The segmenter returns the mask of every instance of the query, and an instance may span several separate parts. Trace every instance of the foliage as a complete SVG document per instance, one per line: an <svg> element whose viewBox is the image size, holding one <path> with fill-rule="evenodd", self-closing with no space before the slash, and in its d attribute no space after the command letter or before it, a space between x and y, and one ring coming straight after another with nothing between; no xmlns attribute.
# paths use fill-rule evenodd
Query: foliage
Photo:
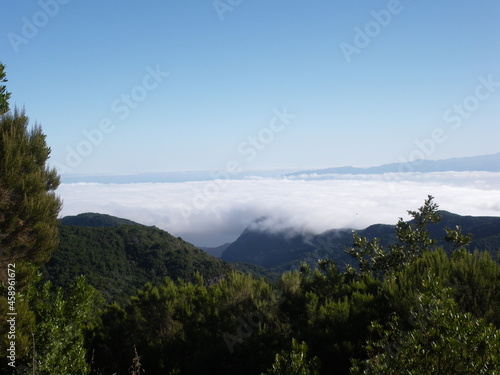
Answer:
<svg viewBox="0 0 500 375"><path fill-rule="evenodd" d="M30 304L35 315L36 327L33 333L34 337L33 348L23 360L28 368L34 367L34 371L40 375L51 375L55 373L62 375L84 375L88 373L87 355L84 346L84 328L92 316L96 295L94 290L86 284L84 277L79 277L71 286L66 294L60 287L53 292L49 281L33 288L29 291Z"/></svg>
<svg viewBox="0 0 500 375"><path fill-rule="evenodd" d="M144 353L141 359L142 366L149 373L163 374L172 371L201 374L230 373L251 374L271 360L273 344L268 340L280 329L275 326L273 306L275 306L277 297L271 286L264 281L254 279L250 276L233 273L216 285L208 286L200 275L194 283L180 281L176 283L169 279L159 286L148 284L122 308L116 304L110 306L103 311L100 318L100 323L89 332L89 348L95 351L95 363L102 371L113 372L122 372L126 370L123 366L133 355L132 351L135 344L139 353ZM228 341L227 336L236 337L236 342Z"/></svg>
<svg viewBox="0 0 500 375"><path fill-rule="evenodd" d="M292 334L298 335L298 338L307 342L312 354L320 358L323 373L336 369L340 373L345 373L350 368L350 358L360 356L364 351L364 344L368 336L368 327L371 321L385 317L387 303L384 296L380 292L380 282L369 275L365 275L358 278L348 273L340 273L336 265L328 261L320 261L317 269L312 271L307 267L302 267L301 284L299 292L300 298L295 298L294 306L291 310L288 306L289 315L285 318L290 321Z"/></svg>
<svg viewBox="0 0 500 375"><path fill-rule="evenodd" d="M422 276L431 272L446 287L451 288L455 301L463 312L467 312L478 318L482 318L500 328L500 264L492 260L489 253L477 251L471 254L463 249L457 251L451 256L447 256L443 249L437 249L436 251L427 253L401 271L385 279L383 285L384 293L388 298L393 310L403 316L407 316L409 312L417 303L424 280Z"/></svg>
<svg viewBox="0 0 500 375"><path fill-rule="evenodd" d="M422 255L425 251L429 251L436 242L433 238L432 240L427 229L428 224L435 223L440 221L440 216L438 212L438 206L433 201L433 197L429 195L423 206L416 211L408 211L408 214L412 216L413 220L409 222L400 218L395 228L397 237L399 243L390 245L387 250L382 246L378 237L371 241L354 233L354 243L353 247L347 249L347 252L357 259L359 269L361 273L370 273L382 278L386 273L401 269L403 267L414 259Z"/></svg>
<svg viewBox="0 0 500 375"><path fill-rule="evenodd" d="M230 265L210 256L192 245L157 228L136 224L124 224L119 220L116 226L100 226L96 227L60 225L60 243L52 258L43 268L44 278L53 282L55 286L67 287L77 275L86 275L89 284L99 290L108 301L118 301L122 303L148 282L155 284L159 283L166 277L193 281L197 270L208 280L227 274L233 269ZM111 219L105 215L93 218L98 225L104 223L111 225Z"/></svg>
<svg viewBox="0 0 500 375"><path fill-rule="evenodd" d="M15 302L15 311L17 314L15 317L16 324L15 339L15 343L16 355L20 358L28 354L32 347L32 337L31 333L35 326L35 317L30 308L29 302L24 294L17 294ZM7 289L2 285L0 288L1 297L0 298L0 310L3 314L0 320L0 335L1 339L0 343L0 347L3 353L7 353L7 350L10 346L10 340L8 339L9 327L7 323L8 318L6 314L9 308L7 300L4 296L7 296ZM5 373L7 375L8 361L5 355L0 358L0 373Z"/></svg>
<svg viewBox="0 0 500 375"><path fill-rule="evenodd" d="M472 242L472 234L468 233L470 234L465 235L462 233L462 229L461 226L457 225L455 230L449 229L451 228L446 228L446 233L445 240L448 242L453 244L455 248L455 250L460 248L464 248Z"/></svg>
<svg viewBox="0 0 500 375"><path fill-rule="evenodd" d="M32 346L32 334L36 329L36 316L33 305L27 295L27 291L38 279L38 268L47 261L58 242L57 227L57 217L62 203L54 193L59 184L59 177L56 171L46 166L50 153L40 126L36 125L29 129L29 120L25 113L16 109L11 113L8 104L10 94L4 85L0 85L0 319L1 323L0 328L0 351L5 354L14 341L16 359L22 358L28 354ZM15 327L15 337L8 336L7 312L14 311ZM7 373L7 369L6 356L1 356L0 361L1 372ZM0 64L0 83L6 82L4 65ZM13 294L8 297L16 300L7 300L8 292ZM8 267L12 272L7 273Z"/></svg>
<svg viewBox="0 0 500 375"><path fill-rule="evenodd" d="M452 289L444 288L430 272L422 283L416 306L410 312L410 318L407 323L397 315L393 316L387 328L376 322L370 327L379 338L369 340L367 347L369 359L363 362L358 362L353 368L350 374L400 374L404 373L419 374L500 374L500 332L483 320L475 318L469 313L462 313L453 299Z"/></svg>
<svg viewBox="0 0 500 375"><path fill-rule="evenodd" d="M0 268L5 270L7 263L15 263L21 268L17 275L19 292L28 282L22 278L35 275L34 271L49 259L51 253L58 241L57 232L57 216L61 207L61 200L53 193L59 184L59 177L54 169L45 166L50 154L50 149L45 142L45 136L37 125L28 131L28 117L22 112L15 110L13 114L8 113L0 118ZM5 275L2 271L1 281L5 281ZM34 265L34 269L28 265Z"/></svg>
<svg viewBox="0 0 500 375"><path fill-rule="evenodd" d="M276 355L275 362L272 366L264 375L319 375L319 362L318 358L308 359L308 348L306 342L298 343L294 338L292 341L292 347L290 352L283 351Z"/></svg>
<svg viewBox="0 0 500 375"><path fill-rule="evenodd" d="M8 102L10 98L11 94L11 93L7 91L6 86L1 84L7 82L5 70L5 65L0 63L0 112L0 116L4 114L9 111L9 104Z"/></svg>

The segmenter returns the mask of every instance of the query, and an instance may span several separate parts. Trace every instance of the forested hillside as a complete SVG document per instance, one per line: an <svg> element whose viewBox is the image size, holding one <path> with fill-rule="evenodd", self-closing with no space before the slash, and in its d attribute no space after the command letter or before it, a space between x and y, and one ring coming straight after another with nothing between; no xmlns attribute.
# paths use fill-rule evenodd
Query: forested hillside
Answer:
<svg viewBox="0 0 500 375"><path fill-rule="evenodd" d="M180 278L187 281L193 281L196 272L208 280L227 274L235 268L220 260L210 256L196 247L157 228L145 226L123 219L101 214L88 213L76 216L63 218L59 227L60 242L51 259L43 268L44 278L51 281L55 286L68 287L78 275L85 275L88 283L97 289L108 301L121 300L133 294L148 281L156 285L166 277L176 280Z"/></svg>

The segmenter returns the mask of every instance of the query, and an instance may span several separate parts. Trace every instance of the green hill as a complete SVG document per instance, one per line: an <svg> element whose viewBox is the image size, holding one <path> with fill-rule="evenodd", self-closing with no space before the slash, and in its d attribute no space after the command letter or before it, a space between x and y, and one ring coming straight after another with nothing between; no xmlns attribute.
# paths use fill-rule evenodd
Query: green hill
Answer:
<svg viewBox="0 0 500 375"><path fill-rule="evenodd" d="M84 213L74 216L67 216L61 219L61 224L68 226L91 227L115 227L123 225L140 225L140 224L126 219L120 218L105 214L93 213Z"/></svg>
<svg viewBox="0 0 500 375"><path fill-rule="evenodd" d="M232 266L207 254L194 246L158 228L141 225L127 220L99 214L83 214L73 217L68 217L61 220L60 231L60 243L49 262L43 268L43 276L58 286L66 287L77 275L86 275L88 282L103 294L107 300L121 300L134 293L147 282L157 283L167 277L192 281L197 271L207 280L226 274L235 269Z"/></svg>

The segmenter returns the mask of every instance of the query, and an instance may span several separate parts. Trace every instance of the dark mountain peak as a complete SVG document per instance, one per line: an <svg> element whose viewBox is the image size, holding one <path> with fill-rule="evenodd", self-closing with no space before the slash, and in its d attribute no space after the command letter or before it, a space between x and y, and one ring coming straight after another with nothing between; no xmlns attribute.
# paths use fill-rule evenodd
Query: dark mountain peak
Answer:
<svg viewBox="0 0 500 375"><path fill-rule="evenodd" d="M242 236L255 236L253 235L263 236L271 238L277 237L292 240L298 237L307 237L314 236L313 233L303 228L294 227L288 222L286 218L275 218L268 216L262 216L251 223L245 228L241 235Z"/></svg>
<svg viewBox="0 0 500 375"><path fill-rule="evenodd" d="M222 254L221 259L230 262L246 262L280 271L295 268L303 262L315 265L318 259L330 258L336 262L341 268L352 261L351 257L346 253L345 248L353 245L353 230L348 228L329 230L320 234L305 233L291 228L284 231L270 231L262 227L250 225ZM427 226L432 239L436 239L438 246L444 246L446 251L451 246L444 241L446 233L445 228L455 229L456 226L460 226L464 234L472 233L473 241L468 248L472 250L476 248L490 252L495 256L498 250L500 241L500 217L488 217L464 216L441 210L442 220L438 223ZM398 242L395 230L396 221L393 225L385 224L375 224L356 231L360 236L370 239L379 238L383 247ZM261 219L259 223L263 223Z"/></svg>
<svg viewBox="0 0 500 375"><path fill-rule="evenodd" d="M61 224L63 225L85 227L115 227L125 225L142 225L135 222L125 219L112 216L107 214L93 213L82 213L75 216L67 216L61 219Z"/></svg>
<svg viewBox="0 0 500 375"><path fill-rule="evenodd" d="M259 218L247 227L234 243L229 245L221 255L221 259L230 262L245 262L267 267L271 267L277 265L284 259L291 260L295 259L297 255L309 250L312 248L309 239L311 236L296 229L288 226L283 225L283 222L267 220L267 218Z"/></svg>

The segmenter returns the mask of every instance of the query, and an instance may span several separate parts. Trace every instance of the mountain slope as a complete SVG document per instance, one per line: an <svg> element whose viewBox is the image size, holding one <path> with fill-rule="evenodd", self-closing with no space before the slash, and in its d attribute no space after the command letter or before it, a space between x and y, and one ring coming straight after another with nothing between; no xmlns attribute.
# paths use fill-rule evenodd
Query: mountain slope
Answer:
<svg viewBox="0 0 500 375"><path fill-rule="evenodd" d="M312 245L306 243L303 235L290 235L290 232L281 232L277 233L263 232L250 229L246 229L235 242L230 245L223 253L221 259L230 262L245 262L271 268L276 266L284 262L292 261L298 258L305 253L313 249Z"/></svg>
<svg viewBox="0 0 500 375"><path fill-rule="evenodd" d="M459 172L468 171L477 171L500 172L500 153L489 155L438 160L419 160L403 163L393 163L365 168L351 167L352 166L329 168L325 169L301 171L286 175L290 177L317 174L315 175L330 174L381 174L385 173L426 172L434 172L455 171Z"/></svg>
<svg viewBox="0 0 500 375"><path fill-rule="evenodd" d="M147 282L155 283L166 278L192 280L197 271L207 280L226 274L234 270L232 266L207 254L194 246L158 228L145 226L121 219L99 214L84 214L63 219L60 228L60 243L49 262L43 268L44 278L52 281L55 285L66 287L78 275L86 275L88 282L101 292L107 300L120 300L133 293Z"/></svg>
<svg viewBox="0 0 500 375"><path fill-rule="evenodd" d="M318 259L331 258L342 268L355 261L345 252L346 246L352 246L353 242L352 229L331 230L324 233L315 235L310 233L296 234L292 227L288 230L277 233L264 232L255 230L250 225L237 240L228 247L222 255L221 259L230 262L247 262L280 271L298 268L303 261L312 265L316 264ZM462 227L463 234L471 233L474 241L468 246L470 250L478 249L488 251L496 258L500 249L500 217L484 217L462 216L450 213L446 211L440 211L442 221L428 227L431 237L437 240L439 246L444 246L448 251L452 250L451 246L444 241L446 227L454 229L458 225ZM356 232L367 239L380 238L382 246L397 242L394 225L376 224Z"/></svg>

